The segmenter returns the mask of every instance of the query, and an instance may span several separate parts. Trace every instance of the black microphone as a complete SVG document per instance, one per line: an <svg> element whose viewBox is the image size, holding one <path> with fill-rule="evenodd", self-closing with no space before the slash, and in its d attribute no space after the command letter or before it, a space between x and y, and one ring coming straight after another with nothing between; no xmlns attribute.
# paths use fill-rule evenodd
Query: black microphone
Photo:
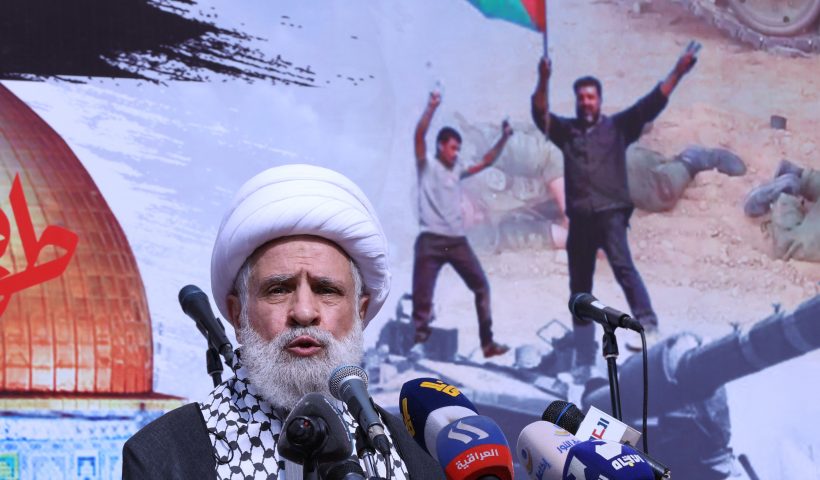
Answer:
<svg viewBox="0 0 820 480"><path fill-rule="evenodd" d="M367 391L367 374L361 367L353 365L344 365L336 368L331 374L329 381L329 388L333 397L344 402L348 407L351 413L365 432L375 448L386 458L390 456L390 444L384 432L384 428L374 407Z"/></svg>
<svg viewBox="0 0 820 480"><path fill-rule="evenodd" d="M342 462L348 459L351 454L353 447L349 433L339 413L324 395L317 393L311 393L302 397L283 423L282 433L277 444L277 449L282 457L311 469L317 464Z"/></svg>
<svg viewBox="0 0 820 480"><path fill-rule="evenodd" d="M336 463L320 465L319 468L320 477L324 480L364 480L371 476L366 477L364 472L356 456L352 456L344 460Z"/></svg>
<svg viewBox="0 0 820 480"><path fill-rule="evenodd" d="M179 301L184 313L194 320L199 330L204 333L207 332L208 341L212 347L218 351L225 359L226 363L233 368L235 365L233 347L227 337L223 326L220 320L216 318L213 312L207 295L198 287L194 285L187 285L180 290L179 295Z"/></svg>
<svg viewBox="0 0 820 480"><path fill-rule="evenodd" d="M604 305L600 302L592 295L588 293L576 293L571 296L569 303L569 309L572 314L577 317L588 320L592 320L599 323L605 327L616 328L618 327L625 328L641 333L644 329L640 323L627 314L613 308Z"/></svg>

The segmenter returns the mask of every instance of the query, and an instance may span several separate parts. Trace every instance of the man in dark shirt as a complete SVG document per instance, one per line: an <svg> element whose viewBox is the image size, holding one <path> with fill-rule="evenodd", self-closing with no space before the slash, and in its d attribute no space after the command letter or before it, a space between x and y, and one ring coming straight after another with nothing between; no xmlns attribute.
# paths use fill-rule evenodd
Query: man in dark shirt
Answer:
<svg viewBox="0 0 820 480"><path fill-rule="evenodd" d="M667 104L668 98L681 78L695 65L695 51L687 49L668 76L647 95L627 109L611 116L601 114L602 90L600 80L590 76L579 78L573 85L576 101L576 118L559 117L549 111L547 87L552 68L549 59L542 59L539 65L539 79L531 100L533 118L537 126L562 151L564 158L566 208L570 221L567 243L571 294L591 291L597 250L602 247L633 313L651 335L657 331L657 317L654 312L645 286L632 260L627 239L627 230L634 205L630 199L625 158L627 147L639 138L645 124L654 120ZM595 363L594 325L573 319L576 350L576 366L587 367Z"/></svg>

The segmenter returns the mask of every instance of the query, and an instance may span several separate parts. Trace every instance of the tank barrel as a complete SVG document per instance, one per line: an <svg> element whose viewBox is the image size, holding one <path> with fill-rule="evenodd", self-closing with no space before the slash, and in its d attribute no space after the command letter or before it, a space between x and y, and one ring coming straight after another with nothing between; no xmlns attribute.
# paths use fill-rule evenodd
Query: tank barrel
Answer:
<svg viewBox="0 0 820 480"><path fill-rule="evenodd" d="M648 351L649 365L650 415L663 415L686 404L709 398L719 388L729 382L820 348L820 294L800 304L792 313L776 313L757 323L747 330L736 332L702 346L693 335L683 334L672 337L653 347ZM634 355L620 367L620 383L625 420L636 418L640 415L642 391L642 367L640 355ZM608 384L586 393L584 397L584 405L593 405L608 411L610 402Z"/></svg>

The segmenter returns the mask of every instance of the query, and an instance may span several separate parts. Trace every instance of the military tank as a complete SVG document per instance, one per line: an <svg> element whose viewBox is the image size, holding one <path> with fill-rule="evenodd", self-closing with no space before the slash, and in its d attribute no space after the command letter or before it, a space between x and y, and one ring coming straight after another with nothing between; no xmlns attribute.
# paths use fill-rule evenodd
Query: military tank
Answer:
<svg viewBox="0 0 820 480"><path fill-rule="evenodd" d="M649 405L648 434L653 439L652 456L669 467L675 478L706 480L753 480L758 478L748 455L734 451L732 444L729 402L726 384L794 358L820 349L820 295L814 295L789 313L776 306L774 313L746 328L739 329L721 338L706 343L692 332L681 332L666 338L647 351L652 400ZM510 366L486 361L473 354L459 355L459 329L432 326L433 333L422 349L413 348L413 324L410 318L411 295L406 294L398 300L394 317L384 324L374 348L366 351L363 364L370 378L370 391L375 401L398 416L398 393L403 383L414 378L433 376L458 387L476 406L479 412L496 420L512 443L525 426L538 419L544 408L555 400L576 400L583 409L592 406L611 412L610 392L607 379L596 375L580 386L571 377L569 372L574 352L569 326L555 320L545 323L535 334L544 344L515 346L515 363ZM619 371L624 421L640 430L642 379L641 355L633 355L622 362ZM521 466L516 463L516 478L527 478ZM579 388L583 391L579 400L573 398Z"/></svg>
<svg viewBox="0 0 820 480"><path fill-rule="evenodd" d="M516 250L527 248L554 248L555 225L564 227L565 219L557 197L564 195L551 190L551 183L563 175L563 163L560 151L545 139L531 122L512 122L514 133L494 165L465 181L462 200L462 205L468 237L475 247L492 251ZM480 158L494 143L500 134L500 125L483 123L476 124L468 122L463 116L455 114L456 122L465 139L461 156L469 161Z"/></svg>
<svg viewBox="0 0 820 480"><path fill-rule="evenodd" d="M788 54L813 54L820 53L820 0L670 0L684 7L698 17L707 21L731 37L759 49Z"/></svg>

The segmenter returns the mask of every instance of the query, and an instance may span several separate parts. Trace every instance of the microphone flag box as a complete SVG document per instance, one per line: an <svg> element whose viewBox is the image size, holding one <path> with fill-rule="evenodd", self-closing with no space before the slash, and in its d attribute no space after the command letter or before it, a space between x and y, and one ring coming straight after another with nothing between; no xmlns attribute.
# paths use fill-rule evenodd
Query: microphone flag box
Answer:
<svg viewBox="0 0 820 480"><path fill-rule="evenodd" d="M560 480L566 460L566 456L572 446L581 443L576 436L560 427L549 422L541 420L533 423L525 427L519 436L516 448L520 462L531 479L542 480Z"/></svg>
<svg viewBox="0 0 820 480"><path fill-rule="evenodd" d="M436 447L439 462L444 468L447 479L472 480L487 475L495 475L501 480L512 479L513 466L512 455L506 439L497 424L490 418L483 416L470 416L453 422L439 432Z"/></svg>
<svg viewBox="0 0 820 480"><path fill-rule="evenodd" d="M655 480L655 475L647 462L635 449L628 445L623 445L614 441L593 440L581 442L570 448L563 471L562 480L598 480L602 479L615 480Z"/></svg>
<svg viewBox="0 0 820 480"><path fill-rule="evenodd" d="M436 440L440 431L452 422L462 418L479 414L476 408L470 401L457 387L444 382L439 379L430 377L423 377L406 382L401 388L399 408L406 428L410 434L422 448L436 459Z"/></svg>
<svg viewBox="0 0 820 480"><path fill-rule="evenodd" d="M640 432L593 406L591 406L575 434L578 439L585 440L609 440L624 444L637 445L641 436Z"/></svg>

